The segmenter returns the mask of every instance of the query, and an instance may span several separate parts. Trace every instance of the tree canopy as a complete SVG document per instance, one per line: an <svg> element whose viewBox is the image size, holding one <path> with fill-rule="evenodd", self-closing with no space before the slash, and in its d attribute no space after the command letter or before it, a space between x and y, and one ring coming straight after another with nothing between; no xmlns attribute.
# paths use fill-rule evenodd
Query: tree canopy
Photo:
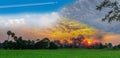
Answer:
<svg viewBox="0 0 120 58"><path fill-rule="evenodd" d="M100 11L106 8L109 8L111 10L104 16L106 17L102 18L102 21L108 21L109 23L113 21L120 21L120 6L119 2L115 0L115 1L108 0L104 0L104 1L99 4L101 5L96 6L96 10Z"/></svg>

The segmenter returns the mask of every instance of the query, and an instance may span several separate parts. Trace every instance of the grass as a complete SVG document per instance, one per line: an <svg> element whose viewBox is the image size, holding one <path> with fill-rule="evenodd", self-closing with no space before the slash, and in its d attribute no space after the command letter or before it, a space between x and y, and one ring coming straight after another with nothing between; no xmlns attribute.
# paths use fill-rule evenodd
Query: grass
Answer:
<svg viewBox="0 0 120 58"><path fill-rule="evenodd" d="M99 50L91 49L59 49L57 50L0 50L0 58L120 58L120 50L107 50L103 49Z"/></svg>

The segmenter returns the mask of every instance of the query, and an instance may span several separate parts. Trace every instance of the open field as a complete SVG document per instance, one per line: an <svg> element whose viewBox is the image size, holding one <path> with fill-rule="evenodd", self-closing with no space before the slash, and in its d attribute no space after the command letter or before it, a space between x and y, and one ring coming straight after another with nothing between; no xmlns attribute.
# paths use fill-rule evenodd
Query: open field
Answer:
<svg viewBox="0 0 120 58"><path fill-rule="evenodd" d="M99 50L89 49L59 49L57 50L0 50L0 58L120 58L120 50L107 50L103 49Z"/></svg>

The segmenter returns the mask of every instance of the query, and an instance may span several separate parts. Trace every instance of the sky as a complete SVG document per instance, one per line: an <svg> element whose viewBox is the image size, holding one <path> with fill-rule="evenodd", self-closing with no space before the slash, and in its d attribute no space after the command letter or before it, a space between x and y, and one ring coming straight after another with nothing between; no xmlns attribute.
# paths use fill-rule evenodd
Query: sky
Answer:
<svg viewBox="0 0 120 58"><path fill-rule="evenodd" d="M73 3L77 0L11 0L13 1L7 0L0 0L0 26L3 27L11 27L15 28L16 27L23 26L38 27L38 28L41 27L39 28L47 27L48 24L52 24L52 25L56 23L57 23L58 16L59 16L58 14L61 9L65 6L69 4Z"/></svg>
<svg viewBox="0 0 120 58"><path fill-rule="evenodd" d="M74 0L0 0L0 14L13 14L18 13L16 14L21 13L43 13L50 12L55 11L53 12L57 11L66 5L70 3L76 1Z"/></svg>
<svg viewBox="0 0 120 58"><path fill-rule="evenodd" d="M11 30L17 34L17 35L22 36L24 37L22 38L33 39L37 39L41 37L50 36L61 39L60 38L64 39L73 35L73 33L78 35L81 34L86 34L88 35L89 33L93 35L93 34L97 33L98 30L102 32L107 33L104 37L103 35L105 35L98 32L99 35L95 35L98 36L103 36L103 38L105 38L104 42L108 42L110 40L109 43L110 42L116 43L118 41L120 40L120 39L118 39L120 36L120 31L119 27L120 23L118 22L113 22L110 24L109 24L106 22L102 22L101 19L104 13L105 15L106 11L104 11L101 13L95 10L95 5L99 4L102 0L10 0L0 0L0 42L5 40L6 39L7 39L6 31ZM70 26L70 27L72 31L69 34L68 30L69 31L67 27L65 26ZM115 40L116 42L114 42L113 42L113 38ZM66 32L63 32L63 28L64 30ZM79 29L82 28L84 29ZM111 38L111 41L110 39L109 38ZM108 36L112 36L110 37ZM60 24L61 23L63 24ZM76 29L78 30L75 30Z"/></svg>
<svg viewBox="0 0 120 58"><path fill-rule="evenodd" d="M46 36L48 36L48 34L50 30L47 29L50 28L53 26L54 26L60 22L59 20L60 18L59 12L63 7L67 5L75 2L77 0L11 0L13 1L7 0L0 0L0 42L5 40L7 36L6 34L7 30L10 30L14 32L20 36L24 36L22 37L29 39L27 38L35 39L40 38ZM44 30L46 31L43 31ZM48 33L45 33L46 32ZM40 34L41 33L43 34Z"/></svg>

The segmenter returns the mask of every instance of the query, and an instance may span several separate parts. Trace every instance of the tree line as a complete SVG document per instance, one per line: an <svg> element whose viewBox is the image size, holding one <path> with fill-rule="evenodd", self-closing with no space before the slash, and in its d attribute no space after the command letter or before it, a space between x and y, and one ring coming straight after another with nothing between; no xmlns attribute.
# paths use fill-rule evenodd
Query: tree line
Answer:
<svg viewBox="0 0 120 58"><path fill-rule="evenodd" d="M83 40L86 38L82 35L81 35L76 38L73 38L69 40L71 41L67 40L63 40L62 42L59 40L52 40L52 41L48 38L44 38L40 40L35 40L37 41L33 40L25 40L20 36L21 37L16 36L16 34L14 32L8 31L7 30L8 40L3 41L5 42L0 43L0 49L54 49L69 48L80 48L89 49L87 48L92 49L102 49L106 48L113 49L120 49L120 44L115 46L111 46L113 45L111 43L107 43L103 44L99 42L96 43L88 46L89 45L83 44ZM13 40L9 40L10 37L14 39Z"/></svg>

